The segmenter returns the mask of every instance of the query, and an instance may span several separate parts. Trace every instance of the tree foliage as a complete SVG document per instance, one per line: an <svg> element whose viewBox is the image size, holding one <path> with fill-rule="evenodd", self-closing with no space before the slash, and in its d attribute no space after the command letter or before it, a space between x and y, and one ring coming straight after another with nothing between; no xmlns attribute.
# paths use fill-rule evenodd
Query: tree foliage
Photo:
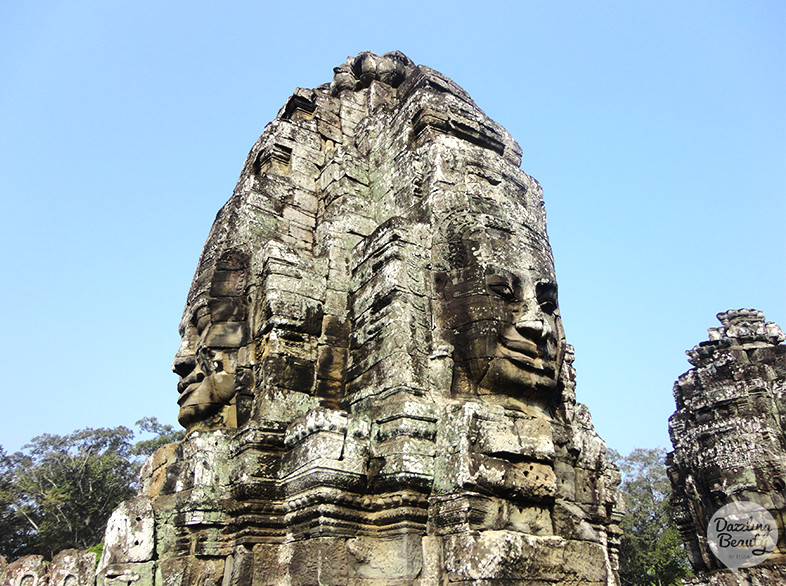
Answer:
<svg viewBox="0 0 786 586"><path fill-rule="evenodd" d="M18 512L16 505L16 489L14 479L14 474L16 467L15 457L7 454L0 445L0 554L10 558L16 557L30 541L32 536L32 528Z"/></svg>
<svg viewBox="0 0 786 586"><path fill-rule="evenodd" d="M17 471L16 484L19 497L19 510L36 532L36 541L44 554L50 556L62 549L71 547L84 549L101 541L106 520L116 505L133 494L138 467L129 457L130 441L134 432L123 426L112 429L85 429L63 436L45 434L37 437L25 446Z"/></svg>
<svg viewBox="0 0 786 586"><path fill-rule="evenodd" d="M620 549L620 575L622 586L662 586L682 584L681 579L691 574L679 533L669 514L669 502L671 487L666 473L664 448L652 449L635 449L626 457L615 452L611 455L623 474L621 489L625 501L626 513L621 524L624 533Z"/></svg>
<svg viewBox="0 0 786 586"><path fill-rule="evenodd" d="M145 440L139 440L131 447L131 453L138 456L150 456L159 448L169 443L173 443L182 440L185 435L184 430L177 430L171 425L162 424L154 417L146 417L137 421L136 425L142 433L152 434L152 438Z"/></svg>
<svg viewBox="0 0 786 586"><path fill-rule="evenodd" d="M19 452L9 456L0 445L0 554L10 559L31 553L38 553L50 558L60 550L68 548L88 549L101 543L108 518L117 505L135 493L142 459L163 444L181 439L183 434L153 418L146 418L136 423L141 433L152 437L134 442L134 432L127 427L84 429L62 436L46 434L35 437Z"/></svg>

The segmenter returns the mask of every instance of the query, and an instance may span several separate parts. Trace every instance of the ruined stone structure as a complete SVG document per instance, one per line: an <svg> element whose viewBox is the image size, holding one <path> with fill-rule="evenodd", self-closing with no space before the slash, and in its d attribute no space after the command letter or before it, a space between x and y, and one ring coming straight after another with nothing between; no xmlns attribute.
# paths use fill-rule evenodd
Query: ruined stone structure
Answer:
<svg viewBox="0 0 786 586"><path fill-rule="evenodd" d="M715 585L786 584L786 548L784 540L784 522L786 515L786 346L781 344L786 337L776 323L766 322L763 312L741 308L718 314L722 327L709 329L709 339L688 351L689 361L694 367L679 378L673 387L677 410L669 420L669 430L674 450L666 459L673 490L672 506L674 518L680 530L697 577L685 583ZM708 523L713 514L723 506L735 501L751 501L767 509L778 524L779 539L776 551L764 564L748 569L742 568L737 576L719 561L709 548L706 535Z"/></svg>
<svg viewBox="0 0 786 586"><path fill-rule="evenodd" d="M186 440L159 450L144 466L140 495L122 505L110 520L97 583L148 585L272 585L617 584L616 470L608 463L605 445L594 432L587 408L575 401L572 348L565 343L540 185L520 169L521 149L505 130L487 117L455 82L397 52L379 56L365 51L336 68L332 84L296 91L251 150L231 199L219 212L201 256L181 324L182 346L176 357L181 424L189 431Z"/></svg>
<svg viewBox="0 0 786 586"><path fill-rule="evenodd" d="M68 549L60 552L54 557L51 563L46 563L42 555L28 555L6 565L0 555L0 585L5 586L86 586L95 583L96 553Z"/></svg>

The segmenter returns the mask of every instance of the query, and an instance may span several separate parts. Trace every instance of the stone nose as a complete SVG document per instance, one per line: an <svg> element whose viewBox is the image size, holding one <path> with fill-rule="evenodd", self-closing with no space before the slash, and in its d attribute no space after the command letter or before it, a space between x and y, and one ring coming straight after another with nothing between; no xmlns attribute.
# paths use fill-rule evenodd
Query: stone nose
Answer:
<svg viewBox="0 0 786 586"><path fill-rule="evenodd" d="M516 322L515 325L516 330L523 336L529 339L533 339L537 340L547 337L553 333L551 326L546 320L528 315L520 317Z"/></svg>
<svg viewBox="0 0 786 586"><path fill-rule="evenodd" d="M180 377L185 378L189 376L193 372L196 367L196 356L192 354L177 354L173 362L172 371Z"/></svg>

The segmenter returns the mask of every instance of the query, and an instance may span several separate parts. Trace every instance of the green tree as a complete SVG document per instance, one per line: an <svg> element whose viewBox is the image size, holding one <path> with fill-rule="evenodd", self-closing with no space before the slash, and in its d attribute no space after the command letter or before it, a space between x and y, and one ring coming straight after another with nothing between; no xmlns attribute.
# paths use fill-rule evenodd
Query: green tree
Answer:
<svg viewBox="0 0 786 586"><path fill-rule="evenodd" d="M624 533L620 549L620 576L623 586L669 586L682 584L681 579L691 574L678 531L669 514L669 498L672 490L666 473L664 448L651 449L635 449L626 457L612 451L612 457L624 476L621 488L625 501L626 513L621 524Z"/></svg>
<svg viewBox="0 0 786 586"><path fill-rule="evenodd" d="M19 512L16 506L16 495L14 477L14 472L16 468L16 462L14 457L6 453L2 446L0 446L0 555L10 560L25 554L32 537L32 529L29 524Z"/></svg>
<svg viewBox="0 0 786 586"><path fill-rule="evenodd" d="M185 430L176 430L172 425L162 424L154 417L146 417L137 421L136 424L142 434L153 434L152 438L138 441L131 447L131 453L138 456L149 456L159 448L167 444L181 441L185 435Z"/></svg>
<svg viewBox="0 0 786 586"><path fill-rule="evenodd" d="M36 437L19 452L9 456L0 445L0 554L9 559L32 553L42 554L49 558L62 549L73 547L83 549L100 546L108 517L120 502L135 494L141 462L163 444L182 440L184 433L149 416L136 422L141 438L135 442L135 434L127 427L84 429L63 436L47 434Z"/></svg>
<svg viewBox="0 0 786 586"><path fill-rule="evenodd" d="M63 549L72 547L85 549L101 542L108 517L119 503L135 493L139 464L130 457L133 433L129 428L121 426L116 428L83 429L64 436L46 434L36 437L17 455L14 484L17 510L27 521L35 534L32 546L36 551L49 557Z"/></svg>

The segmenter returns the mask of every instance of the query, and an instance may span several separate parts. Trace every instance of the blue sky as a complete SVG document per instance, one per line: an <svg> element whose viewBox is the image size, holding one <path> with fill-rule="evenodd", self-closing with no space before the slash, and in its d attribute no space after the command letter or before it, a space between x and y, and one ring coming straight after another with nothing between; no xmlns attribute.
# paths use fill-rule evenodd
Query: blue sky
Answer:
<svg viewBox="0 0 786 586"><path fill-rule="evenodd" d="M391 3L141 1L32 1L0 3L0 232L3 377L0 381L0 444L12 452L40 433L66 433L78 428L129 425L146 415L176 424L176 378L169 368L179 342L177 327L198 257L216 212L231 194L247 152L293 90L330 81L333 67L364 49L380 53L396 49L452 78L523 146L523 168L543 185L566 334L577 351L578 399L589 405L598 431L613 449L668 446L667 418L673 411L672 384L689 366L683 352L704 339L719 310L753 306L786 328L786 2L695 1L511 2Z"/></svg>

